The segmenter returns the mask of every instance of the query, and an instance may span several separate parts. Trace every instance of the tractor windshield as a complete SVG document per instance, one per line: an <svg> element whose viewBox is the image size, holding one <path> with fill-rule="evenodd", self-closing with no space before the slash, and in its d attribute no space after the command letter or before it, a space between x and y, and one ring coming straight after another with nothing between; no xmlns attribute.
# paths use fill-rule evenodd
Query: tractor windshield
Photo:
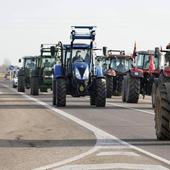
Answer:
<svg viewBox="0 0 170 170"><path fill-rule="evenodd" d="M150 55L148 54L139 54L136 59L136 66L139 68L144 69L148 69L149 67L149 61ZM153 59L153 61L155 69L157 69L159 66L159 61L158 57L155 57L155 55L152 55Z"/></svg>
<svg viewBox="0 0 170 170"><path fill-rule="evenodd" d="M32 58L26 58L25 61L24 65L26 65L23 67L34 70L36 66L36 61Z"/></svg>
<svg viewBox="0 0 170 170"><path fill-rule="evenodd" d="M46 68L50 68L53 67L54 63L55 65L55 58L54 58L48 57L50 58L42 58L42 66Z"/></svg>
<svg viewBox="0 0 170 170"><path fill-rule="evenodd" d="M123 73L127 71L128 71L131 66L131 63L129 59L121 58L113 58L111 62L111 68L121 73Z"/></svg>
<svg viewBox="0 0 170 170"><path fill-rule="evenodd" d="M90 64L91 60L90 54L90 50L88 49L73 49L72 52L72 61L75 62L83 61L89 64Z"/></svg>

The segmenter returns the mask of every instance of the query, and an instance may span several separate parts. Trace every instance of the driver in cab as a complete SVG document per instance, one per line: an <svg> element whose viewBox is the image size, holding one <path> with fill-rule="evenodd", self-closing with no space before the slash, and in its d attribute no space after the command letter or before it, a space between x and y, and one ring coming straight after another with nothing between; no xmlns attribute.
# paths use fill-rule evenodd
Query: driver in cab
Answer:
<svg viewBox="0 0 170 170"><path fill-rule="evenodd" d="M82 61L83 61L83 59L81 55L81 51L76 51L76 54L73 58L73 62Z"/></svg>

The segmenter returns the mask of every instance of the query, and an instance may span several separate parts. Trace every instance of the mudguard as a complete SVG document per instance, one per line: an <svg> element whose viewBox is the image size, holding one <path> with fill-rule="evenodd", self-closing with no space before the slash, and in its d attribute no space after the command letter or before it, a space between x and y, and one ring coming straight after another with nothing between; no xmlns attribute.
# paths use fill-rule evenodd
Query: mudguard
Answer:
<svg viewBox="0 0 170 170"><path fill-rule="evenodd" d="M104 77L103 70L101 66L96 66L95 74L97 78L102 77Z"/></svg>
<svg viewBox="0 0 170 170"><path fill-rule="evenodd" d="M169 104L170 102L170 83L168 82L164 83L164 84L166 88L168 100Z"/></svg>
<svg viewBox="0 0 170 170"><path fill-rule="evenodd" d="M136 68L132 68L128 71L130 72L130 76L138 78L142 78L143 76L143 70Z"/></svg>
<svg viewBox="0 0 170 170"><path fill-rule="evenodd" d="M59 64L55 64L53 67L53 74L55 78L58 78L63 76L62 73L62 66Z"/></svg>

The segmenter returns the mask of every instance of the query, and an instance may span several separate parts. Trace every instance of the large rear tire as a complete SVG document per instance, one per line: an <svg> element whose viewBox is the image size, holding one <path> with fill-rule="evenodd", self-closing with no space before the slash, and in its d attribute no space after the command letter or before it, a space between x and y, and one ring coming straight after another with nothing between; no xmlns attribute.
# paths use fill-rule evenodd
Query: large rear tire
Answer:
<svg viewBox="0 0 170 170"><path fill-rule="evenodd" d="M39 95L39 77L37 76L32 76L31 79L31 95Z"/></svg>
<svg viewBox="0 0 170 170"><path fill-rule="evenodd" d="M170 100L168 100L168 94L170 89L170 85L168 82L168 85L163 84L158 87L156 91L155 106L155 123L156 135L158 140L170 140Z"/></svg>
<svg viewBox="0 0 170 170"><path fill-rule="evenodd" d="M24 70L19 70L18 75L18 89L17 87L18 91L19 92L25 92L25 83Z"/></svg>
<svg viewBox="0 0 170 170"><path fill-rule="evenodd" d="M56 79L53 79L52 83L52 87L53 97L53 105L56 105Z"/></svg>
<svg viewBox="0 0 170 170"><path fill-rule="evenodd" d="M126 89L127 87L126 92L126 102L129 103L138 103L140 92L140 80L139 78L133 77L129 75L127 77L127 84Z"/></svg>
<svg viewBox="0 0 170 170"><path fill-rule="evenodd" d="M96 107L105 107L106 103L106 80L103 78L99 78L97 79L96 80Z"/></svg>
<svg viewBox="0 0 170 170"><path fill-rule="evenodd" d="M62 107L66 106L66 89L67 91L66 86L66 82L64 78L59 78L57 79L56 80L56 106L58 107Z"/></svg>
<svg viewBox="0 0 170 170"><path fill-rule="evenodd" d="M109 76L107 76L106 79L106 84L107 94L107 98L111 98L113 94L113 77Z"/></svg>

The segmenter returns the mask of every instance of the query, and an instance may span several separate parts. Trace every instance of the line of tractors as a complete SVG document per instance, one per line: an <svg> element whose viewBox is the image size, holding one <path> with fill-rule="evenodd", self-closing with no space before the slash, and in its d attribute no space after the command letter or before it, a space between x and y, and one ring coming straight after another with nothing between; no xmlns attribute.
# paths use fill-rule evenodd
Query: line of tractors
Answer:
<svg viewBox="0 0 170 170"><path fill-rule="evenodd" d="M97 107L105 107L106 103L106 98L110 98L113 96L122 96L122 102L133 103L138 103L140 94L144 97L147 95L152 97L152 106L155 112L155 126L157 138L160 140L170 139L170 44L163 50L157 47L153 50L141 51L136 51L136 44L132 55L126 55L124 50L108 50L106 46L98 50L95 46L96 27L92 26L72 26L71 35L71 41L68 45L61 42L54 44L42 44L41 47L39 56L31 56L23 57L23 66L18 73L18 92L25 92L25 89L30 89L30 95L39 95L39 92L46 92L51 88L53 96L52 104L58 107L62 107L66 106L66 95L70 95L74 97L89 96L90 100L90 105L93 105ZM102 55L98 53L102 51ZM22 62L20 58L18 62Z"/></svg>

